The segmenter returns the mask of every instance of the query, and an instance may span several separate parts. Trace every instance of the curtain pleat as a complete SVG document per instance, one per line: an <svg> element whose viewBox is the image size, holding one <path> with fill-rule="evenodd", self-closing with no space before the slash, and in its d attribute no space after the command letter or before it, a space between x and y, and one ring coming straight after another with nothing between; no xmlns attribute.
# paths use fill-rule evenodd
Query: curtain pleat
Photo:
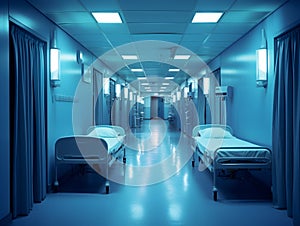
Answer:
<svg viewBox="0 0 300 226"><path fill-rule="evenodd" d="M28 215L32 207L34 202L40 201L45 198L46 192L46 157L45 124L44 85L44 43L35 38L25 31L12 24L11 29L12 50L11 67L12 74L11 81L12 96L11 103L11 111L13 115L11 119L11 158L12 168L11 172L12 184L12 214L14 218L20 215Z"/></svg>
<svg viewBox="0 0 300 226"><path fill-rule="evenodd" d="M300 106L300 73L299 69L300 65L300 28L297 29L276 39L275 66L275 80L273 118L273 141L272 145L273 149L273 201L276 208L287 209L288 216L293 217L294 225L299 225L300 215L300 188L299 183L300 179L299 154L299 149L300 135L299 130L300 124L299 120Z"/></svg>

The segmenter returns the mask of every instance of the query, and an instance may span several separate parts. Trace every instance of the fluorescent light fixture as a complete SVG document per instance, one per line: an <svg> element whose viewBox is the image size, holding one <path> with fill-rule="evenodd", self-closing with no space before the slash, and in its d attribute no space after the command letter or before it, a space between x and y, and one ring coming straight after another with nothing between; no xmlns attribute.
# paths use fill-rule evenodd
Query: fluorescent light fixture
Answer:
<svg viewBox="0 0 300 226"><path fill-rule="evenodd" d="M167 71L172 72L179 72L181 70L177 68L171 68Z"/></svg>
<svg viewBox="0 0 300 226"><path fill-rule="evenodd" d="M124 90L124 98L127 99L128 99L128 88L126 87L125 86L123 92Z"/></svg>
<svg viewBox="0 0 300 226"><path fill-rule="evenodd" d="M57 48L51 48L50 51L50 74L51 78L50 79L53 87L59 86L60 76L60 50Z"/></svg>
<svg viewBox="0 0 300 226"><path fill-rule="evenodd" d="M174 95L172 96L173 100L173 103L177 102L176 101L176 95Z"/></svg>
<svg viewBox="0 0 300 226"><path fill-rule="evenodd" d="M261 48L257 50L256 51L256 80L257 86L261 87L265 87L267 84L267 49L265 48Z"/></svg>
<svg viewBox="0 0 300 226"><path fill-rule="evenodd" d="M138 58L138 56L136 55L122 55L122 58L125 60L137 60Z"/></svg>
<svg viewBox="0 0 300 226"><path fill-rule="evenodd" d="M177 96L176 94L177 98L177 101L179 101L181 97L181 92L179 91L177 91Z"/></svg>
<svg viewBox="0 0 300 226"><path fill-rule="evenodd" d="M106 83L105 81L104 88L104 94L109 95L110 93L110 84L108 80Z"/></svg>
<svg viewBox="0 0 300 226"><path fill-rule="evenodd" d="M167 87L162 86L160 89L166 89Z"/></svg>
<svg viewBox="0 0 300 226"><path fill-rule="evenodd" d="M165 79L170 80L174 79L174 77L165 77Z"/></svg>
<svg viewBox="0 0 300 226"><path fill-rule="evenodd" d="M129 100L132 101L133 99L133 94L131 90L129 93Z"/></svg>
<svg viewBox="0 0 300 226"><path fill-rule="evenodd" d="M115 89L116 95L116 97L121 97L121 85L120 84L116 84L115 88L116 90Z"/></svg>
<svg viewBox="0 0 300 226"><path fill-rule="evenodd" d="M121 17L120 17L119 13L115 12L92 12L93 17L95 18L98 23L122 23Z"/></svg>
<svg viewBox="0 0 300 226"><path fill-rule="evenodd" d="M203 80L203 93L204 95L208 95L209 94L210 84L210 78L206 77L204 77Z"/></svg>
<svg viewBox="0 0 300 226"><path fill-rule="evenodd" d="M189 59L191 55L185 55L181 54L183 55L175 55L174 58L176 60L188 60Z"/></svg>
<svg viewBox="0 0 300 226"><path fill-rule="evenodd" d="M184 87L184 98L187 98L188 97L189 87Z"/></svg>
<svg viewBox="0 0 300 226"><path fill-rule="evenodd" d="M162 83L162 85L166 85L167 86L171 84L169 83Z"/></svg>
<svg viewBox="0 0 300 226"><path fill-rule="evenodd" d="M141 85L146 86L150 85L148 84L150 83L141 83Z"/></svg>
<svg viewBox="0 0 300 226"><path fill-rule="evenodd" d="M217 23L223 14L222 12L196 12L193 18L192 23Z"/></svg>
<svg viewBox="0 0 300 226"><path fill-rule="evenodd" d="M83 62L83 53L79 50L77 50L76 55L76 59L78 64L82 64Z"/></svg>
<svg viewBox="0 0 300 226"><path fill-rule="evenodd" d="M136 78L139 80L146 80L146 77L140 77Z"/></svg>
<svg viewBox="0 0 300 226"><path fill-rule="evenodd" d="M131 71L134 72L143 72L143 69L141 68L132 68Z"/></svg>

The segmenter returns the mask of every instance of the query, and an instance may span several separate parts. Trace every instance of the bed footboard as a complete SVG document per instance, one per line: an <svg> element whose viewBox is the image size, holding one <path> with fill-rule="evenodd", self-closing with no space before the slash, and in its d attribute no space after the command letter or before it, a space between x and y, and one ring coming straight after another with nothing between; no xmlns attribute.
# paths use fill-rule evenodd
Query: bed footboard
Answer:
<svg viewBox="0 0 300 226"><path fill-rule="evenodd" d="M106 141L102 139L97 137L86 136L80 135L73 135L75 136L62 137L57 140L55 144L55 179L54 186L57 188L59 184L57 176L57 169L59 164L89 164L93 165L93 164L105 166L104 167L106 179L108 176L108 165L109 157L107 153L107 146ZM109 191L109 183L107 180L106 185L106 193L110 192Z"/></svg>

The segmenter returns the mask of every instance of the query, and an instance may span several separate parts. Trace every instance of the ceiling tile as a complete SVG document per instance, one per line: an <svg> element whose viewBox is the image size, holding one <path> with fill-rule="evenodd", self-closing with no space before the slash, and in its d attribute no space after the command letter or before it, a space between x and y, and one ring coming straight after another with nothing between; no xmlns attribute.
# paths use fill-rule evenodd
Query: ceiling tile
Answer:
<svg viewBox="0 0 300 226"><path fill-rule="evenodd" d="M173 42L177 43L181 40L182 36L181 34L133 34L135 35L131 35L131 40L134 41L152 40L157 40L169 42Z"/></svg>
<svg viewBox="0 0 300 226"><path fill-rule="evenodd" d="M185 32L187 34L197 34L201 33L203 34L207 33L211 33L215 27L216 25L217 24L209 23L207 24L188 24L187 28Z"/></svg>
<svg viewBox="0 0 300 226"><path fill-rule="evenodd" d="M103 0L89 0L85 1L81 1L82 3L88 11L119 11L120 9L120 8L119 4L117 0L111 0L107 1Z"/></svg>
<svg viewBox="0 0 300 226"><path fill-rule="evenodd" d="M124 11L123 13L125 21L128 23L187 23L191 21L193 16L193 12L177 11Z"/></svg>
<svg viewBox="0 0 300 226"><path fill-rule="evenodd" d="M183 34L186 28L186 24L184 23L128 23L128 27L131 34Z"/></svg>
<svg viewBox="0 0 300 226"><path fill-rule="evenodd" d="M282 4L285 2L287 2L287 0L253 0L249 1L241 0L237 0L233 6L232 6L231 10L238 10L257 11L270 12L276 9Z"/></svg>
<svg viewBox="0 0 300 226"><path fill-rule="evenodd" d="M93 34L97 35L101 34L101 32L96 23L88 23L78 24L71 23L67 24L62 24L60 25L63 29L69 33L74 35L77 34Z"/></svg>
<svg viewBox="0 0 300 226"><path fill-rule="evenodd" d="M44 13L59 12L78 11L85 11L85 9L82 5L79 0L35 0L26 0L29 2L33 5L38 9Z"/></svg>
<svg viewBox="0 0 300 226"><path fill-rule="evenodd" d="M230 34L244 34L250 30L254 25L255 27L255 23L218 23L215 28L214 33L219 34L225 34L223 33Z"/></svg>
<svg viewBox="0 0 300 226"><path fill-rule="evenodd" d="M56 13L47 13L46 15L53 21L58 24L71 23L94 23L95 21L89 12L58 12Z"/></svg>
<svg viewBox="0 0 300 226"><path fill-rule="evenodd" d="M211 0L207 1L201 0L203 1L198 1L196 8L196 11L227 11L230 7L235 1L236 0Z"/></svg>
<svg viewBox="0 0 300 226"><path fill-rule="evenodd" d="M241 23L258 22L262 20L266 15L267 17L268 12L263 12L245 11L230 11L226 13L225 13L221 19L220 23L221 22L228 22Z"/></svg>
<svg viewBox="0 0 300 226"><path fill-rule="evenodd" d="M151 11L156 10L160 11L163 10L174 11L172 10L179 11L189 11L194 10L194 8L196 4L196 0L184 0L186 1L178 0L153 0L149 1L133 0L121 0L119 1L121 9L125 11L128 10L149 10Z"/></svg>
<svg viewBox="0 0 300 226"><path fill-rule="evenodd" d="M106 34L116 34L118 37L121 33L121 35L125 34L129 34L129 32L128 28L126 24L98 24L100 29Z"/></svg>
<svg viewBox="0 0 300 226"><path fill-rule="evenodd" d="M183 42L198 42L202 43L203 41L207 36L208 35L204 33L202 34L187 34L183 36L182 41Z"/></svg>

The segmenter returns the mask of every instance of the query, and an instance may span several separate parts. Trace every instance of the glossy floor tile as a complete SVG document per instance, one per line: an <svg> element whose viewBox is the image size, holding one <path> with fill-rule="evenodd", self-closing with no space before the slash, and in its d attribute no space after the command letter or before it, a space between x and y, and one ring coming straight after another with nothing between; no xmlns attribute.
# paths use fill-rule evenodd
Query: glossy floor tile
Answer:
<svg viewBox="0 0 300 226"><path fill-rule="evenodd" d="M48 194L46 200L39 204L35 204L29 216L17 218L9 225L16 226L34 225L53 226L71 225L76 226L119 225L176 225L231 226L261 226L266 225L279 226L292 226L292 220L286 216L286 211L275 210L272 206L270 188L262 183L258 177L248 172L241 172L230 178L219 178L218 182L220 193L218 202L212 201L212 177L208 171L200 172L197 167L193 168L190 161L191 157L190 138L184 138L180 132L172 130L167 123L161 126L160 121L151 122L145 121L141 128L132 129L133 134L137 134L137 138L145 138L137 142L152 142L153 146L148 144L147 149L142 145L134 144L126 151L127 162L123 169L124 184L111 182L110 194L105 194L105 180L87 166L84 174L77 175L62 183L58 193ZM267 172L258 172L261 178L268 177ZM163 131L160 127L166 127L164 136L158 135ZM112 169L119 173L120 168L116 167ZM127 185L133 182L137 182L135 186ZM139 173L131 172L130 170L140 171ZM156 168L157 164L162 166Z"/></svg>

